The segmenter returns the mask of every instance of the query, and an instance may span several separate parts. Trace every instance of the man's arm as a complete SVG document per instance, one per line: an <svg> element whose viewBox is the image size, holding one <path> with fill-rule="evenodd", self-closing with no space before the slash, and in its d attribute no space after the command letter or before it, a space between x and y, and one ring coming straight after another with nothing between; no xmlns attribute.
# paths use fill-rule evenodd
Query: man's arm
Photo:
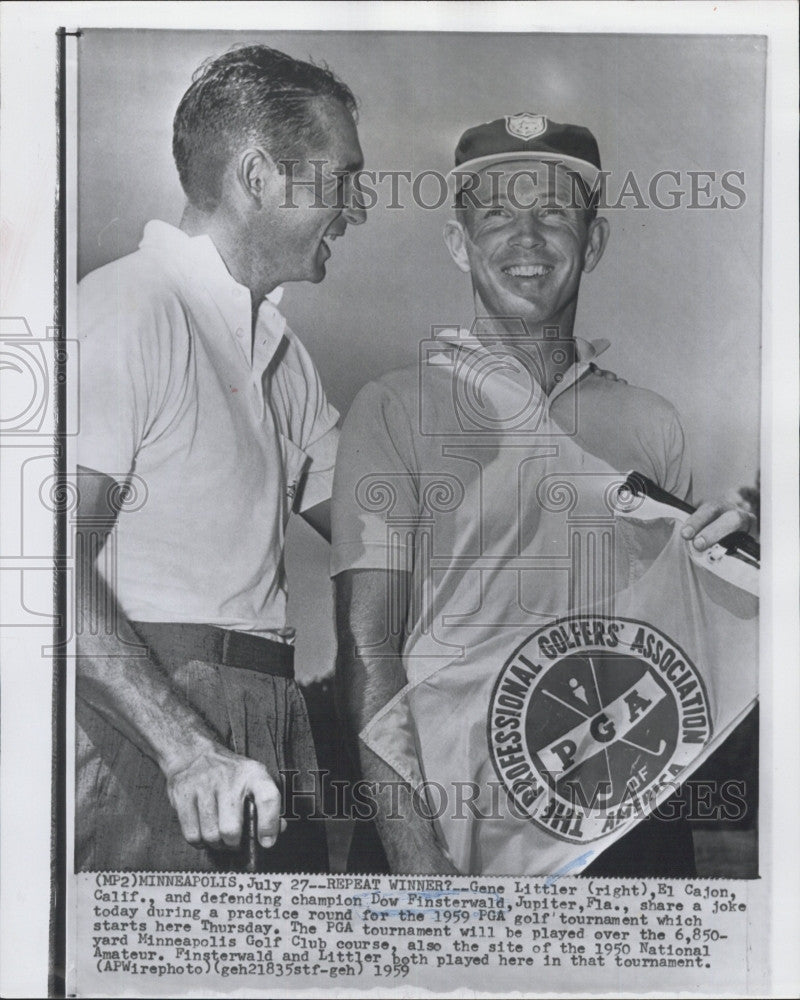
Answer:
<svg viewBox="0 0 800 1000"><path fill-rule="evenodd" d="M79 640L77 667L78 695L159 765L166 778L168 796L177 813L185 840L194 845L237 847L241 839L243 806L247 794L252 792L257 807L259 840L265 848L274 845L280 827L280 791L262 763L234 754L220 743L209 727L172 686L167 675L145 655L133 655L125 643L141 644L94 565L117 516L112 497L119 491L113 478L78 466L79 501L76 546L77 591L76 596L76 627Z"/></svg>
<svg viewBox="0 0 800 1000"><path fill-rule="evenodd" d="M458 874L438 844L432 824L412 808L413 789L395 770L361 741L359 734L367 723L406 685L406 679L400 656L401 636L391 634L388 620L392 606L400 621L405 619L410 574L380 570L347 570L335 577L338 647L336 681L337 702L351 746L360 764L363 778L375 784L375 798L378 810L376 824L393 873ZM398 755L416 756L415 748L406 734L396 732Z"/></svg>

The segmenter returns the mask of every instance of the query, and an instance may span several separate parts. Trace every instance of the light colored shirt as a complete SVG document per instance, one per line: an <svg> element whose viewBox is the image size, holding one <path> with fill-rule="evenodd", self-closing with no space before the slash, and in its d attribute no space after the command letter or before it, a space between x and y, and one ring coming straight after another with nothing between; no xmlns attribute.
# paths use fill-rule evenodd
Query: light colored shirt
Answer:
<svg viewBox="0 0 800 1000"><path fill-rule="evenodd" d="M206 623L246 631L283 630L287 592L283 558L285 528L292 509L304 511L330 497L339 415L326 399L314 363L276 308L274 294L260 304L253 337L250 291L233 279L209 236L192 237L161 221L148 222L138 251L90 273L79 285L80 375L81 408L77 463L133 485L134 498L122 507L116 527L113 589L125 614L133 620Z"/></svg>
<svg viewBox="0 0 800 1000"><path fill-rule="evenodd" d="M418 365L389 373L361 390L347 415L337 462L333 503L334 530L331 575L354 568L387 568L387 524L435 522L437 551L453 556L477 555L498 560L498 569L517 574L524 545L532 541L543 509L535 496L539 482L559 472L639 471L682 500L691 495L691 469L680 419L672 405L655 393L601 377L590 370L591 361L609 347L607 339L592 342L576 339L577 359L547 396L540 386L534 364L501 347L499 351L485 347L465 331L446 330L422 346ZM425 501L440 502L453 489L452 509L435 511ZM379 486L392 495L389 506L373 503ZM413 534L391 542L411 553ZM424 494L438 480L443 494ZM464 564L452 567L464 576ZM449 607L456 596L450 589Z"/></svg>
<svg viewBox="0 0 800 1000"><path fill-rule="evenodd" d="M491 349L464 333L451 333L421 345L419 365L391 373L365 387L354 401L343 428L334 482L332 575L351 569L377 569L411 574L408 607L387 615L387 628L403 636L402 659L408 685L365 725L360 738L412 785L436 781L451 795L457 781L475 781L484 804L498 778L487 747L487 718L499 669L531 633L556 619L602 602L637 573L637 567L624 562L625 548L615 545L611 497L630 470L640 472L683 500L690 495L690 474L681 425L673 406L654 393L600 377L589 369L598 348L578 341L578 358L548 396L538 384L543 366L501 346ZM443 844L459 871L473 873L542 873L561 856L551 836L522 819L476 820L469 811L455 821L450 807L435 822Z"/></svg>

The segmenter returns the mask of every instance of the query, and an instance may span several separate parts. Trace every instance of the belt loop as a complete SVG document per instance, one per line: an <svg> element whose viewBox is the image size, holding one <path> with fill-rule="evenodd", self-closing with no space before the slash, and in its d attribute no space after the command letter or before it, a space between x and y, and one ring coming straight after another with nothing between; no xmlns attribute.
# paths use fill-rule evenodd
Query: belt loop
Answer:
<svg viewBox="0 0 800 1000"><path fill-rule="evenodd" d="M229 643L234 633L226 629L223 632L221 656L221 660L223 664L228 665Z"/></svg>

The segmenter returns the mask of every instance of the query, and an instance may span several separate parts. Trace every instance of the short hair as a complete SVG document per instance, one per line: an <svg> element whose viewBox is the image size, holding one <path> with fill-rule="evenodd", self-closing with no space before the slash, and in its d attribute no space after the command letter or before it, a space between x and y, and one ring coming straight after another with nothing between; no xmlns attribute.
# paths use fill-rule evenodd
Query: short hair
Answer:
<svg viewBox="0 0 800 1000"><path fill-rule="evenodd" d="M207 212L216 208L221 198L223 170L242 143L259 142L265 145L276 160L296 158L320 147L325 139L325 120L318 106L319 98L338 100L356 120L357 103L352 91L325 66L298 60L265 45L235 46L217 58L208 60L199 67L175 114L173 126L173 154L183 190L191 204Z"/></svg>

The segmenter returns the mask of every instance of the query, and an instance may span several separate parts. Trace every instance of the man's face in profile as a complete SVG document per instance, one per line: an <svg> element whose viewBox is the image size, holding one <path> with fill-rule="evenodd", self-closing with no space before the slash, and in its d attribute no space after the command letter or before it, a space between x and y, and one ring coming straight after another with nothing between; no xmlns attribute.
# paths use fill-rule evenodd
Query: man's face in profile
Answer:
<svg viewBox="0 0 800 1000"><path fill-rule="evenodd" d="M574 311L582 274L594 267L602 253L602 243L594 232L599 220L587 221L585 209L575 197L573 180L563 168L528 160L498 163L481 171L474 205L468 200L459 214L461 237L455 236L448 241L456 263L471 272L473 283L489 315L522 318L530 329L546 324L560 325L561 320Z"/></svg>
<svg viewBox="0 0 800 1000"><path fill-rule="evenodd" d="M365 220L365 213L357 204L354 188L354 175L363 167L363 157L355 124L351 115L339 101L325 101L321 116L325 136L321 144L286 166L279 185L277 208L266 221L258 240L268 242L272 255L278 249L281 254L283 281L304 281L319 282L325 277L327 260L331 255L333 241L344 234L348 223L359 224Z"/></svg>

